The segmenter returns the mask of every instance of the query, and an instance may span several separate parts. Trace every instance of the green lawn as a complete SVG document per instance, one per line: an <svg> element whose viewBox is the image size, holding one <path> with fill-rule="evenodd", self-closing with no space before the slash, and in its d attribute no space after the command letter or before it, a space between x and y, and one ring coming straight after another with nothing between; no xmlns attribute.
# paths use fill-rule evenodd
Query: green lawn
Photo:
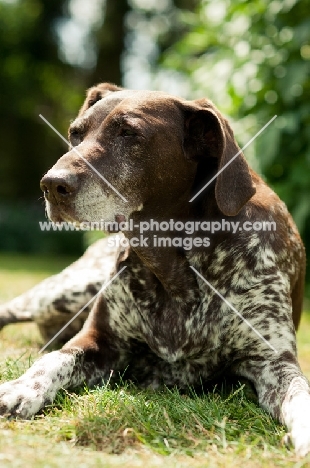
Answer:
<svg viewBox="0 0 310 468"><path fill-rule="evenodd" d="M304 460L298 460L291 449L287 449L283 444L284 428L275 422L258 407L249 388L236 383L233 388L217 389L207 394L197 395L194 390L182 395L176 390L166 390L158 392L145 391L123 384L116 388L105 387L92 390L82 389L77 393L60 392L55 405L31 421L0 420L0 467L64 467L108 467L121 466L127 468L142 466L151 467L159 466L172 467L234 467L240 464L248 468L269 467L310 467L310 455ZM64 260L11 255L0 255L0 302L11 298L67 265L69 259ZM0 381L17 377L36 357L41 344L40 337L34 324L10 325L0 333ZM310 377L310 314L304 314L298 338L300 362L305 373Z"/></svg>

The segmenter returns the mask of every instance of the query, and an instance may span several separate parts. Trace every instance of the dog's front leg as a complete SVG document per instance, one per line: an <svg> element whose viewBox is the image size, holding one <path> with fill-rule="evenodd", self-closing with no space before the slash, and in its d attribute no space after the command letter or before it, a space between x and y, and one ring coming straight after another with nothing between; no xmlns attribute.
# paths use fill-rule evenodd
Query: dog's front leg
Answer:
<svg viewBox="0 0 310 468"><path fill-rule="evenodd" d="M239 366L239 371L238 373L250 379L255 386L257 391L260 405L287 427L290 432L288 434L295 448L296 453L301 456L305 456L310 450L310 386L308 381L301 371L294 353L287 351L279 353L278 359L271 355L267 359L248 360Z"/></svg>
<svg viewBox="0 0 310 468"><path fill-rule="evenodd" d="M4 383L0 387L0 415L9 416L17 416L24 419L27 419L34 415L45 406L53 401L57 392L60 388L79 385L85 378L85 372L83 368L83 352L78 349L65 350L55 351L43 356L32 365L22 376L15 380Z"/></svg>
<svg viewBox="0 0 310 468"><path fill-rule="evenodd" d="M76 387L84 382L91 386L109 378L111 369L119 370L121 352L115 346L115 336L107 334L108 325L105 321L105 298L99 296L83 329L60 350L45 355L35 362L26 373L17 379L0 385L0 415L15 416L26 419L30 418L45 406L53 401L58 390L62 388ZM100 333L100 325L95 325L97 319L103 328ZM102 320L96 316L101 313Z"/></svg>

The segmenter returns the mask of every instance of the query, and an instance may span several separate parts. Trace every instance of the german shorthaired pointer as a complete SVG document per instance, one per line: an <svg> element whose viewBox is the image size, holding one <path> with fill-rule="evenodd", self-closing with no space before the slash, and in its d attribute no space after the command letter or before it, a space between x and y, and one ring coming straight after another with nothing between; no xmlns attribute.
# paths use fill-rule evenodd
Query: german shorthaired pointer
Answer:
<svg viewBox="0 0 310 468"><path fill-rule="evenodd" d="M160 92L134 91L124 90L108 84L102 84L90 90L77 118L71 125L69 132L72 147L42 179L41 186L45 196L48 216L55 222L121 222L129 246L110 237L93 246L77 263L2 309L2 323L35 317L30 309L38 309L36 320L47 338L99 290L104 280L113 279L103 293L99 293L82 329L60 350L44 355L20 378L0 385L0 414L30 418L54 399L58 390L83 384L93 385L108 379L113 368L115 376L126 371L127 377L142 385L157 387L162 384L185 387L227 372L250 379L255 386L261 406L287 426L297 453L302 456L310 451L310 387L297 362L295 333L301 314L305 265L305 254L302 242L286 207L257 174L252 171L239 151L229 124L209 100L186 101ZM165 247L158 247L159 233L151 230L141 239L141 225L151 221L165 227ZM274 223L277 229L271 232L258 229L265 222ZM68 331L71 335L82 326L85 315ZM216 232L204 230L208 223L223 228ZM180 232L179 227L189 222L195 229ZM213 182L193 201L189 202L213 177ZM54 325L48 334L47 329L54 320Z"/></svg>

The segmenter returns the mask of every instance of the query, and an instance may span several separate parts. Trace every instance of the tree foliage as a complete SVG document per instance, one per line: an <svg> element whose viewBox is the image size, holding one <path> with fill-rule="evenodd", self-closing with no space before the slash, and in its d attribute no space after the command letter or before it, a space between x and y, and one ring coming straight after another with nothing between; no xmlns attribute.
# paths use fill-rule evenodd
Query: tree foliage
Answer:
<svg viewBox="0 0 310 468"><path fill-rule="evenodd" d="M2 200L29 199L34 195L40 196L39 183L40 178L50 164L63 150L63 146L39 120L40 113L57 124L64 120L76 105L79 96L74 91L74 83L69 87L70 70L67 65L59 61L57 45L53 29L54 21L61 15L63 1L55 0L51 3L37 0L24 0L19 2L11 3L0 2L0 44L1 70L0 74L1 104L0 112L1 124L0 194ZM62 99L65 94L66 100Z"/></svg>

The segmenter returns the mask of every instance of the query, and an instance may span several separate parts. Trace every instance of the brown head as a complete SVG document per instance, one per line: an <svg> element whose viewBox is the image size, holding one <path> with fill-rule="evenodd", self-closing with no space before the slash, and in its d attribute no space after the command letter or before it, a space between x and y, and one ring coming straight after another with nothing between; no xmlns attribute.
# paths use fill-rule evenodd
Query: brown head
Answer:
<svg viewBox="0 0 310 468"><path fill-rule="evenodd" d="M160 92L124 90L109 84L101 84L90 89L78 116L68 129L72 149L58 160L41 181L41 187L44 193L50 218L55 221L114 221L117 216L128 219L134 212L143 210L152 217L160 216L164 217L175 216L186 206L201 184L222 168L227 165L217 178L215 188L215 197L218 208L224 215L235 216L253 195L255 190L248 166L242 154L229 163L239 150L228 123L209 100L187 101Z"/></svg>

